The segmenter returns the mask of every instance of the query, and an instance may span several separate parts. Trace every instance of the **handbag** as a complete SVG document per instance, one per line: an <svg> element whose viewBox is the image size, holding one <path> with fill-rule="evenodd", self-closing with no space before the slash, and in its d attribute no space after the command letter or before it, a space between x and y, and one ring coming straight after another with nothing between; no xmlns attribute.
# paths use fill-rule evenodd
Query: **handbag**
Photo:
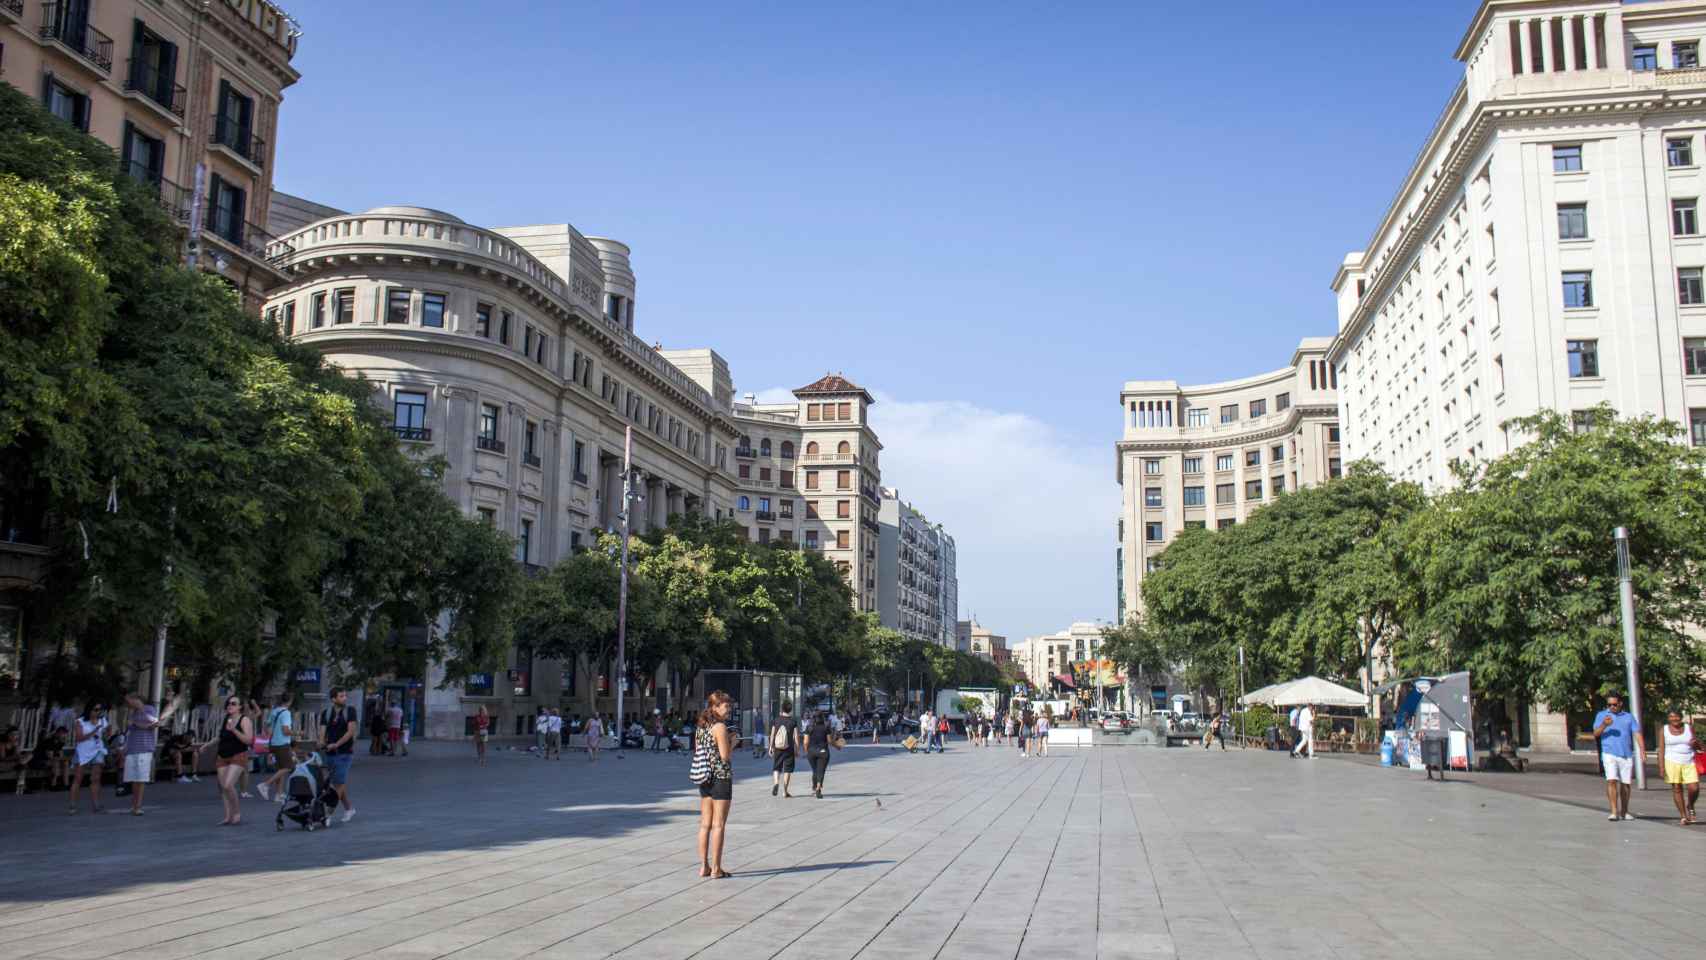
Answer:
<svg viewBox="0 0 1706 960"><path fill-rule="evenodd" d="M1697 772L1701 776L1706 777L1706 753L1700 752L1696 752L1694 759L1694 765Z"/></svg>

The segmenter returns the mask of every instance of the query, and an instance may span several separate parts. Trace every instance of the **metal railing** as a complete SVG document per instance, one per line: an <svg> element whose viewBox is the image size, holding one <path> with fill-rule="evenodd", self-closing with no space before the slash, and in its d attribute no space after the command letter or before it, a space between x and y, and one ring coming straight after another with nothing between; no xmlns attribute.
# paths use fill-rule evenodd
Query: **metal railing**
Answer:
<svg viewBox="0 0 1706 960"><path fill-rule="evenodd" d="M255 258L274 263L294 253L293 247L253 223L239 219L217 208L213 209L205 232Z"/></svg>
<svg viewBox="0 0 1706 960"><path fill-rule="evenodd" d="M760 521L773 522L776 518L776 514L772 511L760 510L756 512L756 519Z"/></svg>
<svg viewBox="0 0 1706 960"><path fill-rule="evenodd" d="M186 87L175 83L175 77L163 73L156 64L132 58L125 83L125 90L139 92L181 119L185 114Z"/></svg>
<svg viewBox="0 0 1706 960"><path fill-rule="evenodd" d="M396 425L392 428L399 440L424 442L431 440L431 428Z"/></svg>
<svg viewBox="0 0 1706 960"><path fill-rule="evenodd" d="M476 448L499 454L505 453L505 445L503 441L495 437L485 436L476 436Z"/></svg>
<svg viewBox="0 0 1706 960"><path fill-rule="evenodd" d="M264 166L265 150L265 141L249 128L239 123L236 119L216 113L212 119L212 143L226 147L257 167Z"/></svg>
<svg viewBox="0 0 1706 960"><path fill-rule="evenodd" d="M522 460L525 465L537 468L541 467L542 463L541 459L538 455L531 453L523 453Z"/></svg>
<svg viewBox="0 0 1706 960"><path fill-rule="evenodd" d="M737 447L734 452L735 457L741 459L754 459L756 456L755 449L748 447Z"/></svg>
<svg viewBox="0 0 1706 960"><path fill-rule="evenodd" d="M55 0L43 4L43 17L40 29L40 37L63 45L104 72L110 73L112 66L113 40L87 22L87 6L83 18L73 17L73 4Z"/></svg>
<svg viewBox="0 0 1706 960"><path fill-rule="evenodd" d="M0 0L0 11L9 15L14 19L22 19L24 8L24 4L23 0Z"/></svg>

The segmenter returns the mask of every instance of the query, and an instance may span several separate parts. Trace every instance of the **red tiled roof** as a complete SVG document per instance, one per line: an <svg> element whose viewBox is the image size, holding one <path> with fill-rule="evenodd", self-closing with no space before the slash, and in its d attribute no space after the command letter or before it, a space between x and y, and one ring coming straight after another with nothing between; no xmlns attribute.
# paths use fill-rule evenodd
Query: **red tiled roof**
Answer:
<svg viewBox="0 0 1706 960"><path fill-rule="evenodd" d="M817 381L794 391L796 396L815 395L844 395L849 394L865 396L869 402L871 397L865 390L839 374L827 374Z"/></svg>

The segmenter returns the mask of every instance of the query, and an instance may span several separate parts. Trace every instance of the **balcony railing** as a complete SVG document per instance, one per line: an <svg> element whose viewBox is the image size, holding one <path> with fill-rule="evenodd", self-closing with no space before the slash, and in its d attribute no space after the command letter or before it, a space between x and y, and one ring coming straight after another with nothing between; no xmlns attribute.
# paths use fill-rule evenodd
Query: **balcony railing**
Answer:
<svg viewBox="0 0 1706 960"><path fill-rule="evenodd" d="M536 468L540 468L542 464L541 458L537 454L531 453L523 453L522 460L525 465Z"/></svg>
<svg viewBox="0 0 1706 960"><path fill-rule="evenodd" d="M431 440L431 432L430 428L395 425L393 430L398 439L406 441L427 442Z"/></svg>
<svg viewBox="0 0 1706 960"><path fill-rule="evenodd" d="M866 499L874 505L881 506L881 501L880 496L876 490L872 488L862 488L861 492Z"/></svg>
<svg viewBox="0 0 1706 960"><path fill-rule="evenodd" d="M212 212L205 232L253 257L274 263L294 253L294 248L253 223L225 215L215 208Z"/></svg>
<svg viewBox="0 0 1706 960"><path fill-rule="evenodd" d="M823 453L802 455L799 460L806 463L849 463L856 464L861 462L859 455L851 452L846 453Z"/></svg>
<svg viewBox="0 0 1706 960"><path fill-rule="evenodd" d="M125 90L139 92L181 119L185 116L186 87L174 83L175 77L161 72L157 64L132 58L125 84Z"/></svg>
<svg viewBox="0 0 1706 960"><path fill-rule="evenodd" d="M160 206L177 221L184 223L188 221L191 195L187 189L175 183L157 177L157 172L132 159L124 168L124 172L133 179L154 190Z"/></svg>
<svg viewBox="0 0 1706 960"><path fill-rule="evenodd" d="M215 114L212 119L212 143L228 148L256 167L264 166L265 150L265 141L250 129L231 117Z"/></svg>
<svg viewBox="0 0 1706 960"><path fill-rule="evenodd" d="M588 485L589 479L587 475L583 472L578 471L573 474L573 482L583 485Z"/></svg>
<svg viewBox="0 0 1706 960"><path fill-rule="evenodd" d="M84 16L74 16L74 4L53 0L43 4L43 17L40 29L40 37L63 45L105 73L111 73L113 40L87 22L87 6L83 5Z"/></svg>
<svg viewBox="0 0 1706 960"><path fill-rule="evenodd" d="M760 510L755 512L757 521L770 522L776 521L776 514L772 511Z"/></svg>
<svg viewBox="0 0 1706 960"><path fill-rule="evenodd" d="M735 457L741 459L753 459L757 456L754 448L744 447L737 447L734 452Z"/></svg>
<svg viewBox="0 0 1706 960"><path fill-rule="evenodd" d="M22 19L24 10L24 4L23 0L0 0L0 15L4 15L9 17L14 21Z"/></svg>
<svg viewBox="0 0 1706 960"><path fill-rule="evenodd" d="M495 437L490 436L476 435L476 448L480 450L484 450L499 454L505 453L505 445L503 441Z"/></svg>

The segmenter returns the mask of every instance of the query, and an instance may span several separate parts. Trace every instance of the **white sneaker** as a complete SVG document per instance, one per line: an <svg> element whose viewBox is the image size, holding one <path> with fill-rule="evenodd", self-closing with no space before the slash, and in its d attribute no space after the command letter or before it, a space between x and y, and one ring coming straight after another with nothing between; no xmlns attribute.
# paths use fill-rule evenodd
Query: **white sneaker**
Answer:
<svg viewBox="0 0 1706 960"><path fill-rule="evenodd" d="M269 788L266 784L263 783L256 786L256 790L263 800L270 800L271 798Z"/></svg>
<svg viewBox="0 0 1706 960"><path fill-rule="evenodd" d="M1615 821L1619 820L1619 816L1615 813L1610 813L1607 818L1608 821Z"/></svg>
<svg viewBox="0 0 1706 960"><path fill-rule="evenodd" d="M253 793L245 791L240 794L240 798L247 799L253 798Z"/></svg>
<svg viewBox="0 0 1706 960"><path fill-rule="evenodd" d="M181 775L177 778L176 782L180 784L188 784L194 782L186 775Z"/></svg>
<svg viewBox="0 0 1706 960"><path fill-rule="evenodd" d="M190 782L195 783L201 782L201 778L197 775L191 775Z"/></svg>
<svg viewBox="0 0 1706 960"><path fill-rule="evenodd" d="M1632 814L1625 812L1622 816L1622 820L1628 821L1632 821L1636 819Z"/></svg>
<svg viewBox="0 0 1706 960"><path fill-rule="evenodd" d="M356 811L353 809L346 809L341 816L340 822L347 823L355 816Z"/></svg>

